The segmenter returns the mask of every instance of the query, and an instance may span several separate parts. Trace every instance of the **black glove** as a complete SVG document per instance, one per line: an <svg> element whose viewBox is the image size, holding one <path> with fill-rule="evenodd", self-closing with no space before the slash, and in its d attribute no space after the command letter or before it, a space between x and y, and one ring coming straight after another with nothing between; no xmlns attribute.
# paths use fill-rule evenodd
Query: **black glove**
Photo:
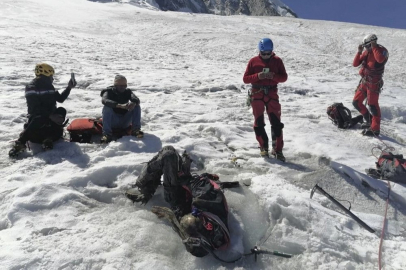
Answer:
<svg viewBox="0 0 406 270"><path fill-rule="evenodd" d="M68 83L68 88L74 88L77 84L76 80L70 79Z"/></svg>

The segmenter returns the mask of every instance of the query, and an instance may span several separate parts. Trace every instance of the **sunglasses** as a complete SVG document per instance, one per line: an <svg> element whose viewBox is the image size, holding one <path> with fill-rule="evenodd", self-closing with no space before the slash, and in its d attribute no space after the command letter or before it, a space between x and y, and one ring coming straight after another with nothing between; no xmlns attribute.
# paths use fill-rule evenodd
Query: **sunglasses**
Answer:
<svg viewBox="0 0 406 270"><path fill-rule="evenodd" d="M127 89L127 85L115 85L115 88L119 91L125 91L123 90Z"/></svg>
<svg viewBox="0 0 406 270"><path fill-rule="evenodd" d="M272 55L272 52L262 52L261 50L260 54L264 56L268 56Z"/></svg>

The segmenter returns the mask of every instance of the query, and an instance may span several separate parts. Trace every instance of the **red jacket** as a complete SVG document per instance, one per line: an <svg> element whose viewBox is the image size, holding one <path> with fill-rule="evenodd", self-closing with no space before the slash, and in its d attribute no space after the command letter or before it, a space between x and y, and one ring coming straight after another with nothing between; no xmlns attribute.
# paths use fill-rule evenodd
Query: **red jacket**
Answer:
<svg viewBox="0 0 406 270"><path fill-rule="evenodd" d="M269 86L276 85L279 83L285 82L287 80L288 76L285 69L284 65L281 59L273 53L271 57L268 62L264 61L259 55L251 59L248 64L243 78L244 83L248 84L250 83L254 85ZM275 73L273 79L268 79L260 80L258 77L258 73L262 72L264 68L269 68L269 72Z"/></svg>
<svg viewBox="0 0 406 270"><path fill-rule="evenodd" d="M360 76L364 78L370 82L377 82L381 80L384 72L384 67L388 59L389 54L386 48L380 45L377 46L372 48L372 49L369 53L366 49L362 54L357 52L354 58L353 62L353 66L356 67L363 65L359 71Z"/></svg>

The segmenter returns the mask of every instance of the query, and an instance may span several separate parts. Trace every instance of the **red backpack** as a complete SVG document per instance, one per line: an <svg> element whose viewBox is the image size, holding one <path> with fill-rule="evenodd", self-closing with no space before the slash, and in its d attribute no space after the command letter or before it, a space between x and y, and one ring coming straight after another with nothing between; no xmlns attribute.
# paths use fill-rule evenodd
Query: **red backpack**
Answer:
<svg viewBox="0 0 406 270"><path fill-rule="evenodd" d="M406 184L406 159L403 158L403 155L395 155L389 152L385 152L383 151L380 156L376 165L376 169L367 169L366 171L368 175L373 177L391 181L399 183Z"/></svg>
<svg viewBox="0 0 406 270"><path fill-rule="evenodd" d="M70 137L70 141L73 142L86 143L90 143L92 135L98 134L102 134L102 123L100 120L87 118L81 118L77 119L74 119L67 128L68 133L69 131Z"/></svg>
<svg viewBox="0 0 406 270"><path fill-rule="evenodd" d="M80 118L78 119L74 119L67 128L67 130L69 133L71 142L87 143L91 143L92 135L101 135L103 127L102 119L88 118ZM131 134L131 125L126 129L113 129L112 131L114 136L119 138L123 136Z"/></svg>

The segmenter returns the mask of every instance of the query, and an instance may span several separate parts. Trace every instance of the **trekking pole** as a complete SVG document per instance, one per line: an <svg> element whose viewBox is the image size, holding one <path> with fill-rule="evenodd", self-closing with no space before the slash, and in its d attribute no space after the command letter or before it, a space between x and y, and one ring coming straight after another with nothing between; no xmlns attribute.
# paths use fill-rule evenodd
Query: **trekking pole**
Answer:
<svg viewBox="0 0 406 270"><path fill-rule="evenodd" d="M311 193L310 198L312 198L316 190L317 190L327 197L329 199L341 209L346 212L349 216L353 218L356 222L367 230L372 233L375 233L375 230L374 230L365 223L359 218L346 208L334 198L320 187L317 183L312 190Z"/></svg>

